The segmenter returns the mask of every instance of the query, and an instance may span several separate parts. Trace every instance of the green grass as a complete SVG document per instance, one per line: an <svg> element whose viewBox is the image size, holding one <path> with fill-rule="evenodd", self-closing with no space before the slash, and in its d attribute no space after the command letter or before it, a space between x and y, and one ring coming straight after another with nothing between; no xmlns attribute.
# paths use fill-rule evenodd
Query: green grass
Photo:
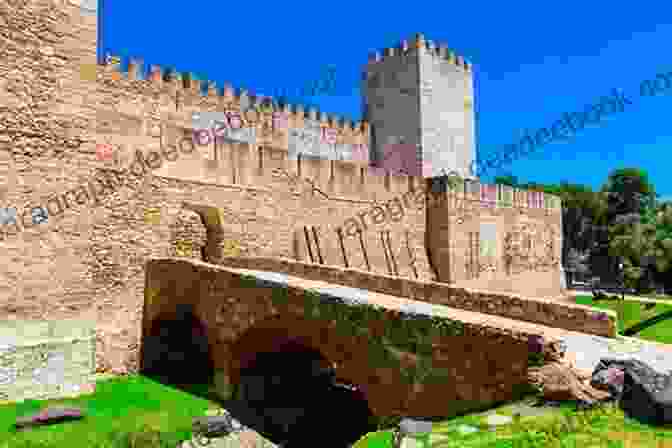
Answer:
<svg viewBox="0 0 672 448"><path fill-rule="evenodd" d="M419 448L535 448L539 447L562 448L672 448L672 425L656 427L641 424L625 417L621 410L610 404L601 409L585 411L576 411L572 403L565 403L557 409L545 415L515 419L511 424L499 426L495 431L488 431L483 416L470 415L435 424L430 439L423 444L421 437L416 438ZM389 429L369 434L356 443L352 448L391 448L392 433ZM468 434L461 434L456 429L460 423L480 428L479 432ZM499 415L510 415L505 406L496 410Z"/></svg>
<svg viewBox="0 0 672 448"><path fill-rule="evenodd" d="M617 328L619 333L640 321L645 320L666 311L672 310L672 304L664 304L658 303L650 310L643 309L645 304L640 302L627 300L623 302L612 300L607 300L594 302L592 296L575 296L576 303L602 309L609 309L615 311L618 316ZM637 338L661 343L672 344L672 319L658 323L642 331L636 335Z"/></svg>
<svg viewBox="0 0 672 448"><path fill-rule="evenodd" d="M71 399L41 401L29 400L19 403L0 405L0 448L39 448L56 447L79 448L126 448L130 446L175 447L180 440L190 439L191 433L192 417L205 415L206 409L219 407L213 401L164 385L145 377L136 375L105 380L97 382L95 393ZM81 407L87 416L81 420L17 431L13 427L17 417L30 415L48 405L71 405ZM161 444L138 440L135 444L128 442L122 443L124 437L132 434L149 433L161 438Z"/></svg>
<svg viewBox="0 0 672 448"><path fill-rule="evenodd" d="M660 300L664 300L668 301L672 304L672 297L671 295L650 293L652 294L644 294L640 295L640 297Z"/></svg>
<svg viewBox="0 0 672 448"><path fill-rule="evenodd" d="M388 448L392 447L393 435L392 431L386 430L374 432L367 434L356 443L352 448Z"/></svg>
<svg viewBox="0 0 672 448"><path fill-rule="evenodd" d="M204 415L206 410L220 407L215 402L162 384L142 376L131 376L99 381L94 394L66 400L32 401L0 405L0 448L45 448L49 447L86 448L159 448L175 448L178 442L190 438L192 417ZM656 428L625 419L621 410L610 406L605 409L580 412L573 410L570 402L544 415L521 418L511 424L498 427L496 432L485 431L484 415L466 415L435 424L433 434L447 436L442 440L435 440L428 446L420 443L418 448L515 448L552 447L563 448L576 447L635 448L672 448L672 425ZM48 405L69 404L83 408L88 416L82 420L35 428L16 433L12 427L17 417L30 414ZM392 431L379 431L363 437L353 448L391 448ZM454 429L461 423L481 428L481 432L462 435ZM512 415L512 406L505 405L493 410L502 415ZM119 437L128 434L134 435L134 442ZM152 438L139 438L142 432L155 436ZM201 393L205 389L196 387Z"/></svg>

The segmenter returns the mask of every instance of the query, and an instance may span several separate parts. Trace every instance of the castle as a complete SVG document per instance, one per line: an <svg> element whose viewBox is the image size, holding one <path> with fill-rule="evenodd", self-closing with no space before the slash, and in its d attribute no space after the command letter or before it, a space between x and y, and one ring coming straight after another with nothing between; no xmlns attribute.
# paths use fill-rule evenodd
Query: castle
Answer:
<svg viewBox="0 0 672 448"><path fill-rule="evenodd" d="M539 297L560 295L561 211L559 198L497 185L483 185L470 175L475 159L472 73L470 63L420 36L372 57L363 75L364 121L355 123L299 106L281 105L278 112L256 107L264 101L226 85L220 93L211 81L204 95L202 81L152 66L144 78L139 60L130 61L128 72L121 72L119 60L100 65L96 61L98 17L84 13L76 0L37 0L12 5L4 18L17 39L4 47L0 64L0 170L4 207L17 207L17 219L2 227L3 289L0 295L0 316L9 321L56 322L69 318L94 323L95 330L85 331L96 348L96 370L137 370L146 262L152 258L183 257L223 264L228 257L274 257L366 270L374 274L444 282L464 288ZM192 114L206 111L237 112L246 123L239 129L227 129L225 138L184 151L179 141L193 141ZM151 153L177 147L180 155L176 161L160 160L141 177L124 174L113 160L98 160L95 149L100 143L112 146L119 159L132 160L139 149L149 161ZM459 201L424 201L435 177L444 172L457 172L465 179L447 196ZM33 223L30 210L54 198L61 205L40 224ZM92 201L80 187L97 178L106 190ZM403 152L405 174L399 174L399 160L385 157L389 147ZM273 125L273 112L285 113L288 127ZM349 232L345 220L357 221L357 229ZM333 157L337 153L360 156Z"/></svg>

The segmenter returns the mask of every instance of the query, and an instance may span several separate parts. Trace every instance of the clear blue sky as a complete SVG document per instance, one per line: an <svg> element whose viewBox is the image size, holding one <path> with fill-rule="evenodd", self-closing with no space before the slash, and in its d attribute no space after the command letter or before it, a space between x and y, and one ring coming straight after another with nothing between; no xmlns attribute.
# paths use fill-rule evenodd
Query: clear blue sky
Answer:
<svg viewBox="0 0 672 448"><path fill-rule="evenodd" d="M584 129L568 142L546 144L537 156L513 162L507 169L524 181L555 183L566 180L599 188L614 168L639 167L645 170L661 196L672 199L672 89L656 98L639 98L639 84L661 72L672 72L672 2L621 4L603 1L596 2L568 0L560 4L532 2L443 2L417 4L350 1L330 2L172 2L105 0L104 47L109 53L143 58L146 64L156 64L195 73L222 86L226 81L257 94L269 95L278 87L295 90L321 76L328 64L336 67L337 96L320 96L312 100L321 110L357 120L361 118L360 76L370 51L396 45L401 40L422 31L428 39L445 43L474 64L477 147L481 155L501 150L502 146L517 141L523 130L551 126L564 112L579 111L615 87L623 89L634 104L595 127Z"/></svg>

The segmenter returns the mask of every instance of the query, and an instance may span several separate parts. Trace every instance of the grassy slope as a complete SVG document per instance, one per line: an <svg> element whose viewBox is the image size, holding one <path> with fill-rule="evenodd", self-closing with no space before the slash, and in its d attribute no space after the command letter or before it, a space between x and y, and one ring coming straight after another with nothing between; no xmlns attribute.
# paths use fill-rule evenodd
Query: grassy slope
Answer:
<svg viewBox="0 0 672 448"><path fill-rule="evenodd" d="M663 312L672 310L672 304L664 304L658 303L652 310L645 310L643 303L632 301L626 301L622 303L619 301L600 301L594 302L591 296L576 296L576 303L603 309L610 309L617 312L619 317L618 328L619 332L643 320L647 319ZM655 324L636 335L640 339L669 344L672 344L672 319ZM623 311L619 308L623 306Z"/></svg>

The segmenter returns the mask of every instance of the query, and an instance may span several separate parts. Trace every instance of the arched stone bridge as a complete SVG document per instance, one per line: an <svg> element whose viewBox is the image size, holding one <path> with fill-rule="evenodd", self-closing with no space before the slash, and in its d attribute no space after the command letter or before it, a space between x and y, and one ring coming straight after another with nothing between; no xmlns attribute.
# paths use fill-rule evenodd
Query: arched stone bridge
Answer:
<svg viewBox="0 0 672 448"><path fill-rule="evenodd" d="M192 313L197 322L194 331L202 333L208 339L202 348L214 368L214 381L218 395L225 400L231 397L240 381L240 372L250 364L259 353L282 351L293 344L317 351L335 367L338 381L354 385L363 392L372 412L378 416L447 417L461 412L485 408L497 402L513 399L525 387L529 363L561 358L562 354L558 339L549 335L541 325L407 299L386 294L272 272L254 271L210 264L195 259L155 259L148 263L143 318L142 369L148 369L156 348L146 342L171 320L179 319L180 314Z"/></svg>

